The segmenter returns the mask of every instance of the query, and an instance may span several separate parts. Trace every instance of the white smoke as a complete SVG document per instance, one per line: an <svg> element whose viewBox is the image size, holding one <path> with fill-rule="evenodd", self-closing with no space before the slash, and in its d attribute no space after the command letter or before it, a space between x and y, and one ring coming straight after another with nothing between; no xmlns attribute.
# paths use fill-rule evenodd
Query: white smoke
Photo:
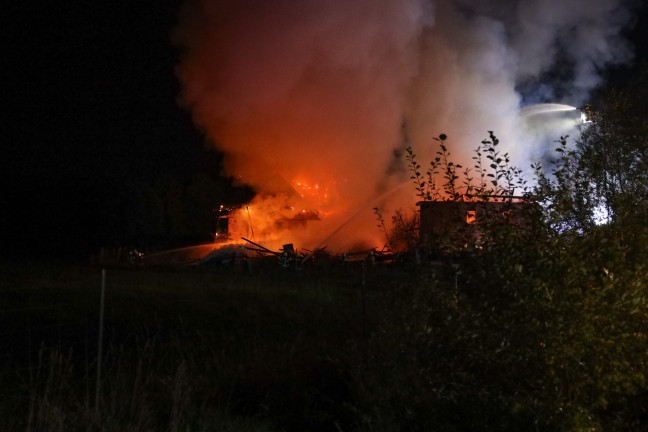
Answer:
<svg viewBox="0 0 648 432"><path fill-rule="evenodd" d="M422 143L441 131L448 134L456 152L468 160L467 155L486 135L486 130L494 130L513 157L514 162L525 167L545 152L545 147L560 136L574 131L575 116L552 116L520 117L520 108L529 103L557 102L579 106L585 101L590 91L600 84L603 68L632 60L631 50L620 35L622 29L629 21L630 13L621 1L557 0L482 1L456 0L438 3L435 25L425 30L420 47L420 74L414 82L408 117L413 124L414 143Z"/></svg>
<svg viewBox="0 0 648 432"><path fill-rule="evenodd" d="M571 84L569 97L577 104L583 102L588 92L600 82L600 71L608 65L623 63L631 59L631 52L620 36L620 30L628 23L630 16L619 0L575 0L560 2L549 0L527 0L519 3L515 15L516 19L512 24L512 44L518 56L519 74L521 78L534 79L551 68L556 66L555 62L559 59L559 49L564 50L562 61L573 62L573 75L567 78Z"/></svg>
<svg viewBox="0 0 648 432"><path fill-rule="evenodd" d="M520 116L520 107L528 102L555 102L578 106L600 81L603 67L630 61L631 52L619 35L631 16L621 0L444 0L189 0L182 12L174 40L185 50L177 71L183 86L182 99L211 140L226 154L226 171L261 191L276 192L288 190L298 180L338 188L336 198L348 212L388 188L387 172L394 176L393 151L402 146L402 123L422 161L431 154L431 138L445 132L449 137L448 144L455 156L469 161L472 150L493 129L517 164L525 166L541 152L544 138L536 131L531 135ZM392 187L409 178L391 178Z"/></svg>

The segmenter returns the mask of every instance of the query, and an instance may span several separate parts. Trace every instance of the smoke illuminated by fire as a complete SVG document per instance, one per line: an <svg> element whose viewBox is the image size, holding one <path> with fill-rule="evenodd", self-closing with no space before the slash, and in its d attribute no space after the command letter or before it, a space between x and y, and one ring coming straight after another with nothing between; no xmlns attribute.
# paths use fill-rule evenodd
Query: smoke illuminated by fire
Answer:
<svg viewBox="0 0 648 432"><path fill-rule="evenodd" d="M310 223L308 229L285 240L302 242L300 246L313 247L325 240L341 248L360 242L379 246L381 241L371 209L376 206L413 208L415 200L413 188L398 187L410 177L395 156L404 148L403 127L422 161L431 154L432 137L446 132L451 153L465 160L490 129L496 132L519 165L543 152L536 148L538 139L528 134L519 116L522 102L545 102L552 98L577 106L599 81L597 70L606 65L629 60L629 53L617 35L629 18L618 1L565 0L556 8L552 0L449 1L413 0L191 0L184 6L174 37L184 53L177 71L183 86L182 101L191 109L195 121L225 155L225 171L260 192L250 208L262 208L275 215L290 209L316 212L323 220ZM568 63L570 70L560 70L562 95L554 91L558 82L541 79ZM274 224L251 221L255 230L271 230ZM345 232L327 239L341 224L345 224Z"/></svg>

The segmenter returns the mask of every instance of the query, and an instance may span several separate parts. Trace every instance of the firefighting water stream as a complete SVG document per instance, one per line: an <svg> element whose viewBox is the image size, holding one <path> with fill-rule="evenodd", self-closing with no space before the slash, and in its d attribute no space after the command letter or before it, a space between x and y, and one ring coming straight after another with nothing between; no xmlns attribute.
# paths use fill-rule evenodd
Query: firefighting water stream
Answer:
<svg viewBox="0 0 648 432"><path fill-rule="evenodd" d="M541 104L536 104L525 107L520 110L520 116L528 116L545 113L557 112L574 111L579 108L572 106L563 104L549 103L543 103Z"/></svg>
<svg viewBox="0 0 648 432"><path fill-rule="evenodd" d="M415 189L407 186L410 174L402 154L410 144L423 166L435 156L435 137L445 133L452 159L469 167L473 150L493 130L515 165L524 168L547 155L555 140L576 124L570 113L587 100L588 92L600 83L600 71L610 65L625 63L632 55L619 34L629 18L621 0L565 0L559 8L544 0L487 0L475 3L465 0L276 0L187 0L172 38L183 53L176 71L182 86L181 100L209 141L224 154L224 172L258 192L241 217L227 219L242 230L253 227L257 241L273 249L287 243L311 249L325 242L330 250L385 244L371 208L382 207L388 225L395 210L416 211Z"/></svg>

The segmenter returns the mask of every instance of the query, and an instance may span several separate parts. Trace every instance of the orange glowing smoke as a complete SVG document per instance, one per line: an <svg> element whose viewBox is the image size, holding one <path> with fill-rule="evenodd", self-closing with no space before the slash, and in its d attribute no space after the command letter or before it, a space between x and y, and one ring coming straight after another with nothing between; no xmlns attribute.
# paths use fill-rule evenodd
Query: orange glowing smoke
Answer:
<svg viewBox="0 0 648 432"><path fill-rule="evenodd" d="M177 37L187 50L178 72L183 84L183 98L192 110L195 120L225 155L225 169L242 183L252 186L260 195L251 204L252 209L263 209L275 216L289 208L317 212L325 219L303 234L302 245L314 247L361 207L366 207L366 218L354 231L354 238L373 242L377 232L369 201L397 179L389 179L387 173L394 150L401 144L400 131L408 85L416 69L415 48L421 10L418 6L403 7L400 0L359 0L343 4L314 0L269 2L257 0L234 1L193 1L185 10ZM272 223L259 217L253 224L255 231L268 230Z"/></svg>

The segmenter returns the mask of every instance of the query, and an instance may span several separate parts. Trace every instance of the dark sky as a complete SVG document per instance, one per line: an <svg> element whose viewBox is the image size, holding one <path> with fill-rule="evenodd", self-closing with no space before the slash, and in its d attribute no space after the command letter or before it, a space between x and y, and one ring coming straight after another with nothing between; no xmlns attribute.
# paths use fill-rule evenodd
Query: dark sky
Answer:
<svg viewBox="0 0 648 432"><path fill-rule="evenodd" d="M28 244L64 242L94 247L107 239L112 228L119 232L126 213L118 207L130 207L144 185L174 182L185 186L197 171L218 171L218 157L204 152L204 139L192 124L189 113L178 105L179 84L173 72L179 56L169 39L182 1L174 0L43 2L24 0L5 5L0 20L3 30L3 69L2 174L3 222L1 232L6 251ZM633 35L640 58L648 58L645 40L645 13ZM92 242L81 242L82 237L94 237Z"/></svg>
<svg viewBox="0 0 648 432"><path fill-rule="evenodd" d="M29 0L25 2L13 2L2 14L3 34L10 35L3 50L3 104L6 108L2 128L4 154L2 159L4 210L2 232L5 244L24 246L26 242L66 243L71 245L85 243L79 237L94 237L97 243L107 236L93 233L109 229L120 231L120 218L128 217L128 212L115 207L129 207L143 185L176 182L181 186L191 180L191 174L211 164L216 176L219 168L213 157L205 156L202 136L193 127L189 113L177 104L179 85L173 71L178 58L169 38L181 1L37 2Z"/></svg>
<svg viewBox="0 0 648 432"><path fill-rule="evenodd" d="M134 163L138 167L172 169L168 155L190 151L184 140L196 139L187 114L177 104L178 85L173 72L176 57L169 39L170 30L174 24L179 2L138 1L134 2L70 2L71 7L45 2L34 4L15 2L17 10L4 17L16 17L9 22L9 59L3 62L8 73L6 103L13 108L13 121L8 125L17 157L43 159L50 156L57 159L64 153L72 165L94 154L102 154L98 163L113 163L116 156L120 163ZM130 152L138 159L130 162L120 156ZM134 146L141 147L145 152L135 151Z"/></svg>

